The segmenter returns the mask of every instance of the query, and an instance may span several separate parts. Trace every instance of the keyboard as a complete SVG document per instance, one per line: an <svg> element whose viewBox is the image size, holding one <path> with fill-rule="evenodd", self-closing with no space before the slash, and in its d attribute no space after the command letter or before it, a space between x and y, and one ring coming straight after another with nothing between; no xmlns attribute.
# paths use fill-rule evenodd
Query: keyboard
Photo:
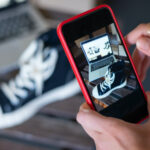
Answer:
<svg viewBox="0 0 150 150"><path fill-rule="evenodd" d="M30 32L34 30L35 28L35 24L33 20L30 15L31 14L25 13L21 14L18 14L14 16L6 17L8 18L2 19L0 21L0 42L13 37L14 36L19 35L23 33L28 31Z"/></svg>
<svg viewBox="0 0 150 150"><path fill-rule="evenodd" d="M94 71L101 68L106 66L114 62L114 58L113 57L109 57L105 59L95 63L91 65L91 71Z"/></svg>

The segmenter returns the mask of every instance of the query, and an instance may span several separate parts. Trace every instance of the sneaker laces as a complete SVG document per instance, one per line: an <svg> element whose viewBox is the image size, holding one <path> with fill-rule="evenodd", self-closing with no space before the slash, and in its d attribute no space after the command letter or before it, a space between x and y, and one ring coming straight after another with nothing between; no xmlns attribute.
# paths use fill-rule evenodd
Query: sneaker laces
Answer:
<svg viewBox="0 0 150 150"><path fill-rule="evenodd" d="M42 94L43 89L43 85L44 81L48 79L52 74L54 71L58 57L58 54L56 49L54 48L48 48L48 47L44 49L43 50L44 44L42 41L38 41L38 48L36 51L36 55L34 56L30 56L30 58L29 60L25 59L26 60L21 62L19 74L13 79L8 82L8 84L4 83L1 86L2 91L3 91L13 105L18 105L20 101L19 98L23 99L27 98L29 91L35 91L36 96L38 96Z"/></svg>
<svg viewBox="0 0 150 150"><path fill-rule="evenodd" d="M104 82L101 83L100 86L103 93L109 86L109 89L111 89L111 85L112 85L115 79L115 74L110 71L110 68L106 73Z"/></svg>

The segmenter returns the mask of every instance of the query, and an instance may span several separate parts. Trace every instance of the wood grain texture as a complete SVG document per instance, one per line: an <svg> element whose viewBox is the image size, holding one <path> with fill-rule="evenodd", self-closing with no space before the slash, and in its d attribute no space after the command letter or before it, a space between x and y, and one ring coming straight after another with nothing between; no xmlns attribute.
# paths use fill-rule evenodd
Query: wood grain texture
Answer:
<svg viewBox="0 0 150 150"><path fill-rule="evenodd" d="M76 120L74 119L76 119L76 115L78 111L81 104L85 102L85 101L84 97L80 94L80 95L72 97L68 99L61 101L53 103L49 105L48 105L41 110L40 113L40 114L52 116L59 117L66 119Z"/></svg>
<svg viewBox="0 0 150 150"><path fill-rule="evenodd" d="M0 150L10 150L14 149L15 150L58 150L60 149L56 149L48 147L43 147L38 145L34 145L21 142L16 142L18 141L2 138L0 138Z"/></svg>
<svg viewBox="0 0 150 150"><path fill-rule="evenodd" d="M84 131L79 124L75 123L77 122L67 120L54 118L52 117L48 117L37 115L27 122L20 126L11 129L0 131L0 135L3 136L19 140L25 141L25 142L38 144L45 145L52 147L54 147L64 149L84 150L92 150L94 146L93 142Z"/></svg>

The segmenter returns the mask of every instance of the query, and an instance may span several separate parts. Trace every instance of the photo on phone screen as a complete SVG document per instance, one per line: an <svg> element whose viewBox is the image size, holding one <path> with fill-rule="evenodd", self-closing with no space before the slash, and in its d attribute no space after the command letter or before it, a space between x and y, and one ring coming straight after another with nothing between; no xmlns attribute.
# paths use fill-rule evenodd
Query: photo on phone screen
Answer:
<svg viewBox="0 0 150 150"><path fill-rule="evenodd" d="M138 82L134 73L132 66L125 50L122 42L119 36L114 23L108 25L82 37L74 41L74 44L72 48L72 52L75 58L75 59L88 90L96 107L99 111L107 107L120 100L124 99L128 96L132 95L132 97L136 95L139 88Z"/></svg>

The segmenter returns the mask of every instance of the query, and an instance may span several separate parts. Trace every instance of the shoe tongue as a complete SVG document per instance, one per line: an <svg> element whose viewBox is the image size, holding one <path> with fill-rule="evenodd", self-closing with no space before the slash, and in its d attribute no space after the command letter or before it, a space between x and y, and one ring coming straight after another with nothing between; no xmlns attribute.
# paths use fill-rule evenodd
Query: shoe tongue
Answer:
<svg viewBox="0 0 150 150"><path fill-rule="evenodd" d="M113 77L113 72L110 72L110 77Z"/></svg>
<svg viewBox="0 0 150 150"><path fill-rule="evenodd" d="M109 70L105 78L105 79L110 78L114 77L113 76L113 72L110 71L112 70Z"/></svg>

